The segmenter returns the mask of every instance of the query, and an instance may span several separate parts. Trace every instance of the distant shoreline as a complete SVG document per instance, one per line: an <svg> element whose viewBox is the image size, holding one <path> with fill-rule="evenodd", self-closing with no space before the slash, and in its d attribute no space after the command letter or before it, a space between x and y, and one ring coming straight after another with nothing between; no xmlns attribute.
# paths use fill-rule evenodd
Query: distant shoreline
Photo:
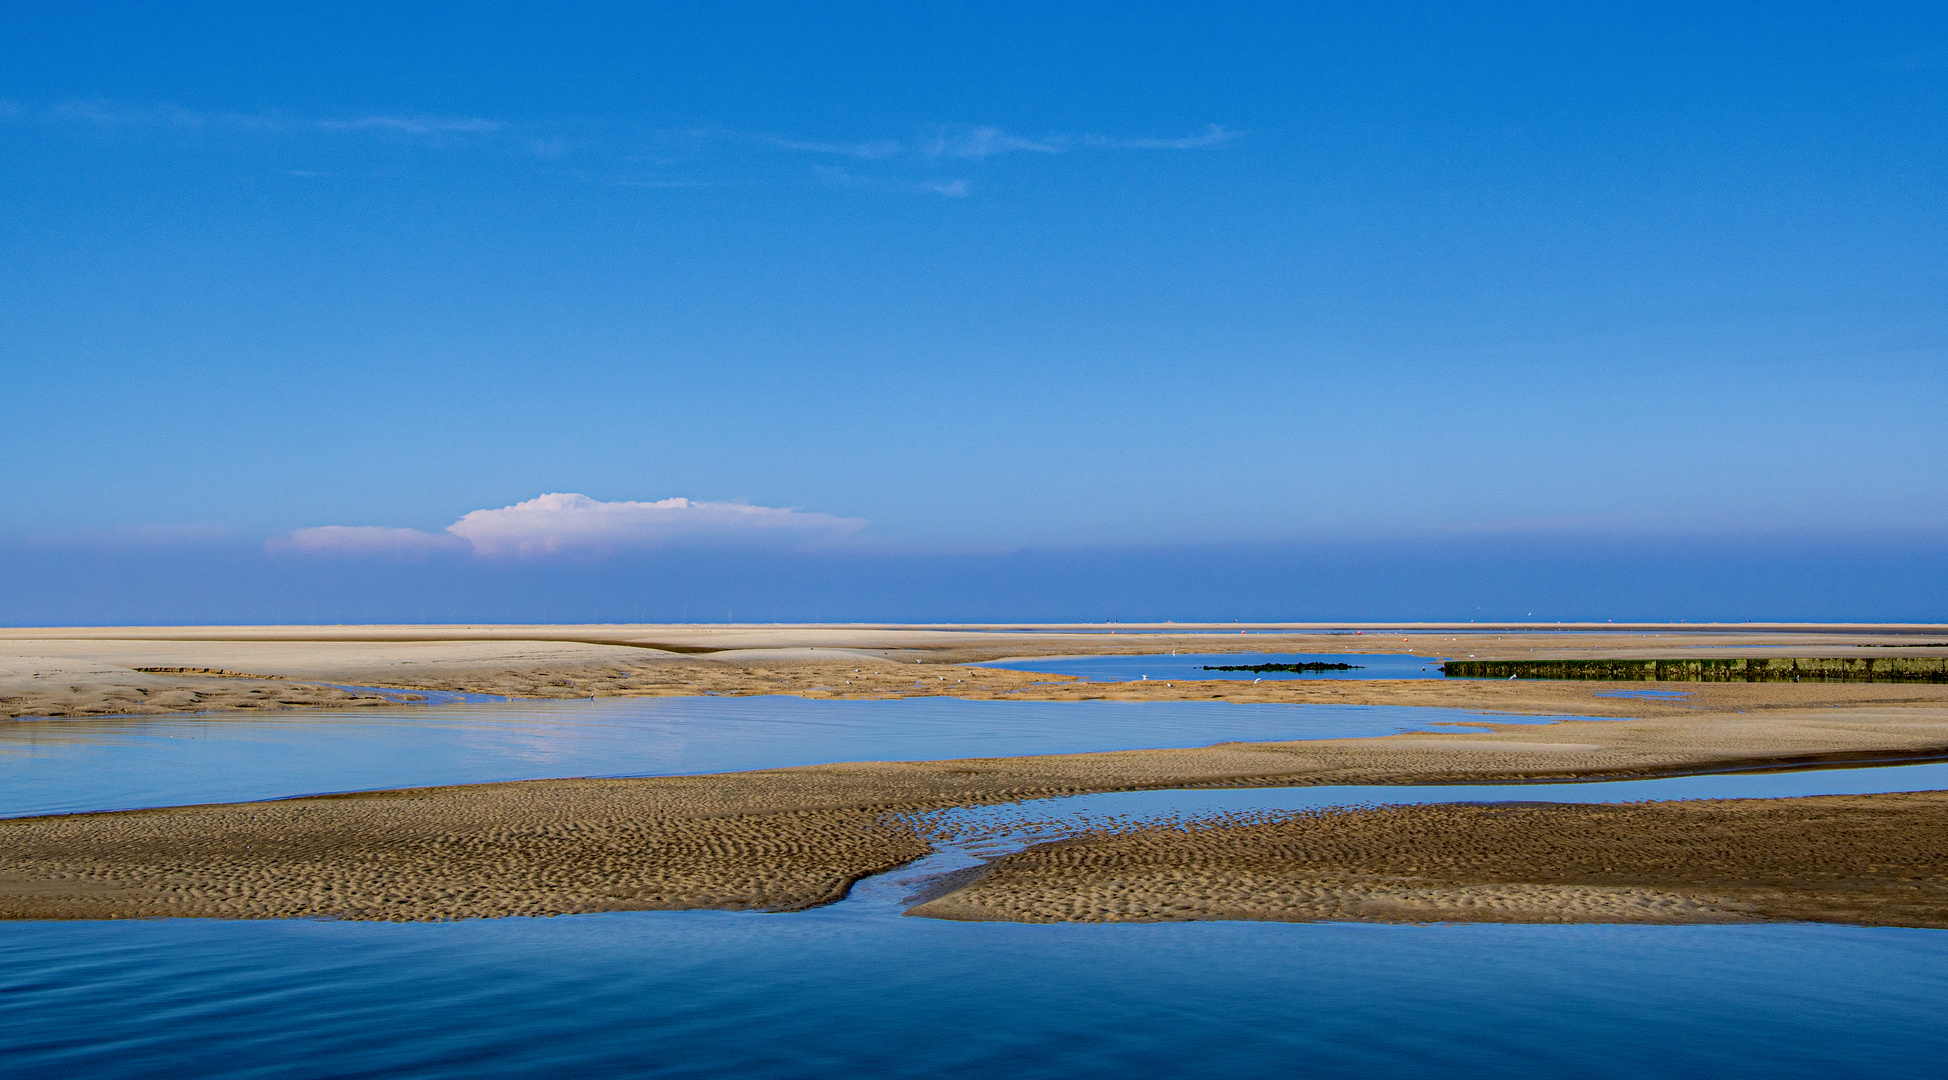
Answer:
<svg viewBox="0 0 1948 1080"><path fill-rule="evenodd" d="M596 696L792 694L812 698L878 698L934 694L974 698L1058 701L1082 698L1437 705L1523 713L1646 716L1678 708L1762 706L1773 700L1688 683L1682 687L1702 696L1684 706L1591 698L1596 682L1567 688L1521 679L1519 688L1374 681L1326 685L1293 681L1251 684L1194 680L1108 684L966 664L1027 657L1236 652L1397 653L1487 661L1631 660L1672 655L1739 658L1755 647L1777 656L1818 656L1855 651L1885 659L1892 644L1905 656L1948 656L1948 649L1925 644L1948 638L1948 629L1934 626L1786 628L1668 626L1651 630L1575 629L1522 632L1453 627L1394 632L1257 632L1232 636L1102 625L1081 629L1050 628L1032 633L976 627L644 626L139 627L0 630L0 716L129 716L378 704L368 695L332 690L328 684L548 699Z"/></svg>

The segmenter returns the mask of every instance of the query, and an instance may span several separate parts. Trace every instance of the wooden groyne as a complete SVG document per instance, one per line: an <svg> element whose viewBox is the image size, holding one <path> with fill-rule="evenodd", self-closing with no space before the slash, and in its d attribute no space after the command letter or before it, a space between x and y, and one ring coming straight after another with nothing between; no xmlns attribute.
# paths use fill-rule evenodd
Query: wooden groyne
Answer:
<svg viewBox="0 0 1948 1080"><path fill-rule="evenodd" d="M1744 682L1797 682L1948 683L1948 657L1878 657L1874 658L1671 659L1518 660L1514 661L1479 660L1449 661L1440 666L1445 676L1454 678L1637 681Z"/></svg>

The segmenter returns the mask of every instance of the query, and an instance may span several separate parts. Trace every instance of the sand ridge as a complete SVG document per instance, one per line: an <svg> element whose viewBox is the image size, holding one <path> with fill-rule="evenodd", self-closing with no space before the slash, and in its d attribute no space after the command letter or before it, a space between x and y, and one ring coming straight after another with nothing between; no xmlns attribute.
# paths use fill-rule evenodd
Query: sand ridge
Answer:
<svg viewBox="0 0 1948 1080"><path fill-rule="evenodd" d="M1685 923L1780 919L1948 928L1948 791L1913 794L1624 804L1436 805L1217 816L1087 833L1006 856L957 890L919 904L909 914L971 921L1106 922L1212 919L1399 921Z"/></svg>
<svg viewBox="0 0 1948 1080"><path fill-rule="evenodd" d="M907 914L953 921L1068 922L1261 921L1600 923L1688 924L1755 921L1754 905L1714 896L1704 897L1643 888L1517 884L1443 886L1381 881L1340 880L1309 874L1146 874L1135 868L1127 877L1055 882L1029 882L1016 875L985 880L910 908Z"/></svg>
<svg viewBox="0 0 1948 1080"><path fill-rule="evenodd" d="M1940 754L1948 721L1934 713L1845 724L1818 710L1806 718L1573 721L1542 728L1499 726L1488 734L1334 740L911 763L860 763L706 776L605 780L548 780L124 812L0 820L0 918L89 918L170 915L418 920L688 907L795 909L836 900L856 880L928 853L925 811L1119 789L1360 783L1486 782L1707 771L1730 762L1829 759L1850 743L1887 757L1889 743L1907 742L1913 754ZM1590 881L1577 885L1654 889L1651 883ZM1511 754L1506 739L1534 742Z"/></svg>

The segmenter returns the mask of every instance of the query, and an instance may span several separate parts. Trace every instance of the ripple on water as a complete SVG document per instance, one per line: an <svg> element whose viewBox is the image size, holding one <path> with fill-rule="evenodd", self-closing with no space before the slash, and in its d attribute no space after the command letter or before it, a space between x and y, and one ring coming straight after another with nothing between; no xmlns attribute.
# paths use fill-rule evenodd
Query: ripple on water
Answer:
<svg viewBox="0 0 1948 1080"><path fill-rule="evenodd" d="M175 922L14 924L0 941L0 1075L77 1077L600 1076L934 1076L1447 1077L1932 1076L1948 1048L1938 1004L1948 992L1948 933L1835 927L1411 926L1227 923L1097 926L945 923L919 919L862 919L831 909L788 916L674 912L427 925Z"/></svg>

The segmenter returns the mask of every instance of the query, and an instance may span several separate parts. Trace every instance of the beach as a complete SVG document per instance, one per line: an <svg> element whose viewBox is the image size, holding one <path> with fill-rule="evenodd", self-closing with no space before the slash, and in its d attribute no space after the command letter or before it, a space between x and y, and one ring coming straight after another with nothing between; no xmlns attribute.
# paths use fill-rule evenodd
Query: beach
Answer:
<svg viewBox="0 0 1948 1080"><path fill-rule="evenodd" d="M44 628L0 628L0 716L151 715L165 713L356 705L377 698L332 689L332 685L562 699L578 697L785 694L819 698L877 698L934 694L973 698L1275 701L1468 707L1516 713L1645 716L1680 711L1667 703L1592 698L1593 683L1453 681L1082 683L1066 677L966 665L1017 657L1239 652L1374 653L1509 659L1858 655L1948 657L1948 628L1928 626L1661 627L1657 628L1412 626L1367 632L1253 625L1248 633L1205 627L1098 626L1020 627L406 626ZM1697 705L1725 709L1948 701L1948 686L1688 684Z"/></svg>
<svg viewBox="0 0 1948 1080"><path fill-rule="evenodd" d="M659 644L724 650L708 654L601 641L603 628L506 629L353 640L364 628L0 633L13 715L94 714L139 697L149 711L205 710L209 716L378 701L423 691L456 691L543 697L789 694L866 700L925 695L1053 701L1110 699L1449 706L1483 713L1448 733L923 762L862 762L698 776L530 781L0 820L0 918L301 917L402 921L691 908L796 910L837 901L857 881L932 851L928 813L1074 794L1154 789L1577 781L1948 759L1948 686L1808 683L1676 683L1686 697L1599 697L1645 684L1462 680L1095 682L967 665L1043 642L1019 633L881 630L738 631ZM1412 807L1241 821L1223 818L1087 833L1006 856L914 913L958 920L1281 919L1702 922L1776 919L1946 926L1938 845L1948 801L1930 794L1671 803L1620 807ZM1415 636L1246 634L1250 651L1403 650ZM1807 655L1941 632L1879 629L1786 634L1760 645ZM1642 650L1648 635L1550 635L1551 649ZM1159 639L1065 633L1061 647L1158 652ZM1238 646L1212 636L1158 635L1207 653ZM1689 630L1674 649L1748 648ZM1509 632L1493 648L1527 654L1542 635ZM1498 723L1495 715L1606 718Z"/></svg>
<svg viewBox="0 0 1948 1080"><path fill-rule="evenodd" d="M1941 759L1948 754L1948 714L1928 707L1702 715L1665 719L1483 725L1481 732L910 763L855 763L703 776L547 780L0 820L0 915L11 918L324 917L400 921L684 908L791 910L839 900L851 883L929 852L923 814L944 809L1104 791L1356 784L1484 783L1680 775L1749 767ZM1530 895L1518 913L1545 921L1615 919L1616 906L1590 903L1587 883L1516 880ZM1904 808L1914 824L1862 840L1855 860L1865 867L1894 865L1914 850L1912 839L1940 826L1936 803ZM1199 830L1202 855L1262 869L1258 832ZM1048 917L1048 893L1061 879L1020 877L1002 860L1002 875L974 895L1024 889L1019 915ZM1166 858L1151 878L1140 859L1116 878L1138 893L1166 900L1179 895ZM1246 876L1231 891L1258 897L1259 918L1282 890ZM1681 913L1704 922L1743 910L1701 900ZM1661 836L1668 824L1646 815L1616 827ZM1213 903L1185 917L1226 917L1243 902ZM1073 916L1089 918L1091 887L1073 889ZM1567 818L1524 818L1543 837ZM1319 917L1324 908L1292 902L1288 917ZM929 911L968 918L965 898ZM1557 839L1571 845L1598 842L1573 827ZM1900 888L1904 879L1884 874L1870 888ZM1762 848L1776 841L1777 829L1752 838ZM1424 917L1462 917L1437 905ZM1347 817L1326 827L1351 829L1360 819Z"/></svg>

